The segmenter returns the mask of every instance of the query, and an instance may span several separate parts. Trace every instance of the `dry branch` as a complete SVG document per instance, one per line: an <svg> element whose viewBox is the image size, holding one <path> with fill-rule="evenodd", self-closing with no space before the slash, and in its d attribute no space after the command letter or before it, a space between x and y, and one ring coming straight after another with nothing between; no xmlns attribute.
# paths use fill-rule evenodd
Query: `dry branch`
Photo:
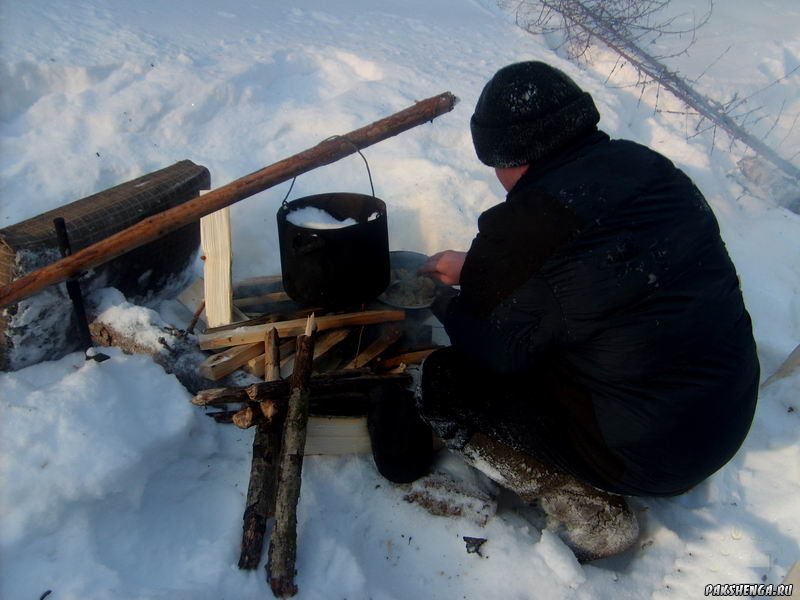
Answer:
<svg viewBox="0 0 800 600"><path fill-rule="evenodd" d="M668 4L668 0L648 0L640 2L625 0L532 0L519 2L516 9L518 24L529 31L546 33L558 31L564 34L572 57L579 58L584 55L592 43L597 40L615 52L637 70L642 90L647 83L654 82L670 92L701 117L715 124L708 129L722 128L733 140L742 142L795 180L800 181L800 169L781 156L761 139L757 138L746 129L743 118L746 114L734 115L733 110L747 98L725 105L696 91L690 82L668 67L663 61L667 57L654 55L645 48L663 34L691 34L693 40L697 29L709 19L710 11L698 23L683 31L669 30L676 18L663 20L659 23L653 23L654 16ZM556 14L562 19L558 25L550 24Z"/></svg>
<svg viewBox="0 0 800 600"><path fill-rule="evenodd" d="M276 409L275 404L265 402L258 405L257 413L271 420L258 424L254 437L251 469L246 506L243 518L243 532L241 552L238 565L240 569L256 569L261 557L267 520L274 514L277 480L278 457L280 453L281 435L284 412ZM265 338L265 374L267 381L275 381L279 379L279 339L275 329L270 329Z"/></svg>
<svg viewBox="0 0 800 600"><path fill-rule="evenodd" d="M269 380L265 376L266 355L263 353L249 361L244 368L248 372L256 377L263 378ZM290 339L279 346L279 358L281 362L293 354L295 349L296 344L294 339ZM268 332L271 328L265 330Z"/></svg>
<svg viewBox="0 0 800 600"><path fill-rule="evenodd" d="M278 483L275 508L275 525L270 544L267 567L267 576L273 593L278 597L294 596L298 591L294 580L296 556L296 512L300 493L301 475L309 409L311 371L313 359L314 341L313 333L314 320L313 315L309 318L305 333L297 338L297 360L291 383L291 390L282 439L278 473Z"/></svg>

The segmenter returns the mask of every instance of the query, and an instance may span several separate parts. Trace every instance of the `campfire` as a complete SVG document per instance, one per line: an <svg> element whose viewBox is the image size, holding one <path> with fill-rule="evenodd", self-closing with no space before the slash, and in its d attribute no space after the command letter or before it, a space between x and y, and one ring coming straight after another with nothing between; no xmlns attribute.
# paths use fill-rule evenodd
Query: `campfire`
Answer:
<svg viewBox="0 0 800 600"><path fill-rule="evenodd" d="M10 360L20 331L38 339L50 358L82 346L88 359L103 359L91 347L93 342L152 353L158 362L162 349L146 349L101 323L89 323L84 310L82 285L132 280L134 288L145 288L154 269L146 270L149 263L171 265L161 282L181 272L196 243L198 228L204 262L204 278L181 295L181 301L192 310L193 318L179 334L180 350L159 339L170 355L199 353L192 336L201 320L203 329L195 338L200 350L212 353L197 364L196 380L219 381L241 369L264 381L247 386L204 389L194 396L193 403L215 409L208 414L219 422L256 428L249 488L244 515L240 568L253 570L260 561L267 520L275 517L267 567L269 583L276 597L295 595L296 515L303 458L311 441L314 453L368 451L364 414L370 394L382 386L411 385L406 366L418 363L436 348L422 319L375 300L390 284L390 262L385 203L371 195L332 193L285 203L278 214L282 275L249 280L235 291L231 281L230 205L317 167L323 166L451 111L458 99L446 92L342 136L334 136L309 149L199 196L211 184L207 169L186 161L0 231L0 349L0 364L23 365L31 356ZM351 445L332 450L320 433L307 437L309 414L324 420L349 418ZM327 210L341 225L315 229L287 216L293 207ZM78 335L53 336L55 328L69 328L70 317L58 292L45 288L67 280ZM58 316L51 323L27 329L15 321L32 308ZM146 248L155 257L139 269L134 266L131 250ZM189 241L183 254L153 244L163 239L174 245L177 235ZM106 265L115 259L121 275L112 277ZM174 370L184 384L193 378ZM153 286L135 291L141 294L156 292ZM67 345L52 341L71 336ZM56 249L63 258L53 261Z"/></svg>
<svg viewBox="0 0 800 600"><path fill-rule="evenodd" d="M240 368L265 381L242 387L227 387L202 390L193 397L193 403L210 409L207 414L220 423L230 423L243 429L255 427L251 472L243 523L240 569L255 569L259 563L268 519L275 518L268 562L269 583L277 596L294 594L295 517L301 477L302 457L306 454L362 453L369 450L365 413L370 394L382 386L409 386L412 381L406 366L418 364L435 349L429 311L402 311L373 302L358 310L332 312L322 307L300 308L282 289L282 278L276 276L247 281L237 286L233 305L244 312L245 321L207 329L198 335L199 348L214 352L198 368L207 379L218 380ZM191 310L198 294L191 288L180 297Z"/></svg>

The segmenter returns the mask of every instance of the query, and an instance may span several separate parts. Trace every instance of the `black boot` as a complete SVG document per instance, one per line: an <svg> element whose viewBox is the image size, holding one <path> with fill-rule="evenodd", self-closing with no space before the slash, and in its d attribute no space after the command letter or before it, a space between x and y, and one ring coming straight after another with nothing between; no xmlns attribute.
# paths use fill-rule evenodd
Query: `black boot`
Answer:
<svg viewBox="0 0 800 600"><path fill-rule="evenodd" d="M413 393L398 386L383 386L371 392L367 420L368 431L371 439L373 457L378 471L387 479L396 483L406 483L411 482L429 473L433 455L433 439L431 430L422 420L417 413Z"/></svg>

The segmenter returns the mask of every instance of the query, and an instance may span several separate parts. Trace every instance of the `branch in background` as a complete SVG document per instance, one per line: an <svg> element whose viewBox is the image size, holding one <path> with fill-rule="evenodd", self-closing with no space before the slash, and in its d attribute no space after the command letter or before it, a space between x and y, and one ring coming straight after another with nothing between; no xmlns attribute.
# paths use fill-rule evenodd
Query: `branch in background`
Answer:
<svg viewBox="0 0 800 600"><path fill-rule="evenodd" d="M657 21L658 13L667 7L669 0L530 0L519 2L515 9L517 23L532 33L559 33L564 35L570 57L574 59L585 59L589 48L596 41L608 47L637 70L638 78L636 85L644 86L654 83L670 92L702 117L711 121L716 141L716 127L723 129L731 138L744 144L796 181L800 183L800 170L765 143L764 139L758 139L743 127L752 110L735 116L731 112L754 96L775 85L799 69L798 67L754 93L744 98L733 97L726 105L698 93L687 80L664 64L663 59L685 53L696 38L696 31L709 20L713 6L712 1L708 2L708 11L690 27L680 30L672 29L679 16ZM664 35L692 34L692 41L679 52L664 57L644 50L643 44L651 45ZM499 5L508 9L510 3L500 0ZM554 24L553 20L557 14L560 21Z"/></svg>

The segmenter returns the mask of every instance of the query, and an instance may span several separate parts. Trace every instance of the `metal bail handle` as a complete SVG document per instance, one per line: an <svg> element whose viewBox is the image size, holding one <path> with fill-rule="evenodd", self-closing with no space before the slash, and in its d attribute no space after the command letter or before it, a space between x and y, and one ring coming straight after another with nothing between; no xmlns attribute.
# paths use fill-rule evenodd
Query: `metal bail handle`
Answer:
<svg viewBox="0 0 800 600"><path fill-rule="evenodd" d="M327 141L332 141L338 139L345 141L351 145L361 157L365 164L370 185L372 198L375 198L374 184L372 179L370 167L366 158L359 148L347 137L338 135L335 135L323 140L323 143ZM281 205L285 210L288 206L288 198L292 190L297 177L295 176L292 181L288 190L281 204Z"/></svg>

